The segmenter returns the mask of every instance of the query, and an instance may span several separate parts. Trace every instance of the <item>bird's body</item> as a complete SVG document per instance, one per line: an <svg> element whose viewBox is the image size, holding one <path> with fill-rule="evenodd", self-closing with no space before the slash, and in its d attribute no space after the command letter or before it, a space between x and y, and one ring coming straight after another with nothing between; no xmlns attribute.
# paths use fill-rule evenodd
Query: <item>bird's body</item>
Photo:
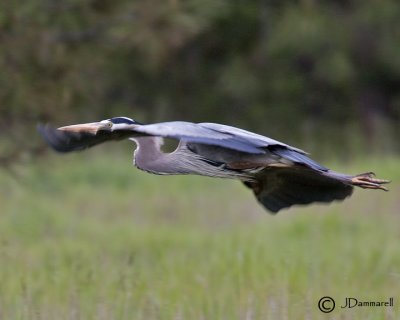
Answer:
<svg viewBox="0 0 400 320"><path fill-rule="evenodd" d="M213 123L168 122L144 125L126 117L117 117L95 123L67 126L56 129L40 126L39 130L50 145L59 152L68 152L81 150L109 140L131 139L136 142L137 147L134 153L134 165L140 169L151 173L163 175L190 174L239 180L252 189L260 203L270 211L275 213L284 208L297 204L308 204L314 202L331 202L335 200L342 200L352 194L353 186L365 188L387 190L381 185L390 181L377 179L370 173L353 176L334 172L314 161L302 150L263 136L237 128ZM171 138L180 141L174 152L162 152L163 138Z"/></svg>

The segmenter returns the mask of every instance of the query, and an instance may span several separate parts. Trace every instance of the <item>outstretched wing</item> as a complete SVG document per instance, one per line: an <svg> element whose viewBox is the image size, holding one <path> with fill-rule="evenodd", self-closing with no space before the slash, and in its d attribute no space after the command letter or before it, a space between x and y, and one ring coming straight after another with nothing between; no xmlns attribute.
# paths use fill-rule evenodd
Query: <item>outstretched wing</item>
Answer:
<svg viewBox="0 0 400 320"><path fill-rule="evenodd" d="M326 170L326 169L306 156L304 151L272 139L247 131L241 129L228 126L211 123L206 123L198 124L180 121L168 122L145 125L137 124L127 124L120 126L113 130L105 126L101 122L63 127L62 130L53 128L48 126L40 126L37 128L49 145L55 150L59 152L69 152L82 150L105 142L137 137L144 136L154 136L171 138L184 141L193 144L199 144L215 146L238 151L250 154L261 155L266 154L267 150L296 163L300 163L318 170Z"/></svg>
<svg viewBox="0 0 400 320"><path fill-rule="evenodd" d="M273 213L276 213L282 209L287 208L293 205L302 205L309 204L314 202L329 203L335 200L343 200L352 194L353 187L333 177L326 175L320 171L314 170L304 166L294 166L292 167L268 167L257 175L255 182L243 182L246 186L252 189L259 202L267 209Z"/></svg>
<svg viewBox="0 0 400 320"><path fill-rule="evenodd" d="M39 126L38 129L44 138L53 149L60 152L68 152L82 150L107 141L118 140L143 136L154 136L171 138L188 142L210 145L214 145L247 153L254 154L264 154L265 152L260 145L228 133L219 132L199 125L194 123L176 121L178 122L168 122L145 125L128 125L112 130L99 126L98 130L85 130L86 124L70 126L74 130L70 130L64 126L62 130L52 128L48 126Z"/></svg>
<svg viewBox="0 0 400 320"><path fill-rule="evenodd" d="M173 122L167 122L145 125L138 126L134 128L134 132L143 133L149 135L158 136L183 140L187 142L218 146L248 153L255 154L264 154L265 152L262 148L263 146L259 143L255 143L255 141L248 141L242 138L226 132L221 132L195 123L180 121L175 121Z"/></svg>
<svg viewBox="0 0 400 320"><path fill-rule="evenodd" d="M214 130L218 132L232 135L236 140L245 141L249 144L251 144L260 148L266 148L273 153L281 157L299 164L305 165L316 170L326 171L327 168L308 157L306 152L302 150L273 139L248 131L238 128L230 126L220 124L212 123L200 123L199 126Z"/></svg>
<svg viewBox="0 0 400 320"><path fill-rule="evenodd" d="M198 125L201 127L214 130L214 131L230 135L235 137L236 139L250 143L258 147L264 147L278 146L286 148L297 152L301 154L307 154L306 152L300 149L291 146L276 140L245 130L231 126L214 123L199 123Z"/></svg>

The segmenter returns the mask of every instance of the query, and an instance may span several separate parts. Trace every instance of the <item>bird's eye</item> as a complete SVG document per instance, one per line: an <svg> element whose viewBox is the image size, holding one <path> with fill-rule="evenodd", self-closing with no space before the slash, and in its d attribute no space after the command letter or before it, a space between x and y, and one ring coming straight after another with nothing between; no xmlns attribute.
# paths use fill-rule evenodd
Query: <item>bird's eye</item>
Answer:
<svg viewBox="0 0 400 320"><path fill-rule="evenodd" d="M107 120L105 120L101 121L102 125L103 123L105 127L112 128L113 124L112 122Z"/></svg>

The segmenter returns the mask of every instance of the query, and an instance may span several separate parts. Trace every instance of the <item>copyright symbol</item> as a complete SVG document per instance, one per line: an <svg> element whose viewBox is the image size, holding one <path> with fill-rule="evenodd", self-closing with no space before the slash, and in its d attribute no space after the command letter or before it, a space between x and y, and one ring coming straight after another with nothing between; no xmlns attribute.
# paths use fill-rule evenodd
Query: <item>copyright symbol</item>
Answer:
<svg viewBox="0 0 400 320"><path fill-rule="evenodd" d="M322 297L318 302L318 308L324 313L328 313L332 312L335 308L335 303L334 299L328 296L324 296L326 297Z"/></svg>

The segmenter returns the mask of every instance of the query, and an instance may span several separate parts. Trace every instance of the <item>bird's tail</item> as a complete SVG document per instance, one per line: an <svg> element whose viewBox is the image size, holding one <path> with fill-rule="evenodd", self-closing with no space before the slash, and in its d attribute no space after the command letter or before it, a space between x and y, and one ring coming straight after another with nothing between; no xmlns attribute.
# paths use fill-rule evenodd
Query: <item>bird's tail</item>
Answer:
<svg viewBox="0 0 400 320"><path fill-rule="evenodd" d="M348 184L366 189L380 189L385 191L389 190L383 185L391 182L389 180L377 179L374 172L368 172L352 176L339 173L330 170L324 174L338 179L347 184Z"/></svg>

